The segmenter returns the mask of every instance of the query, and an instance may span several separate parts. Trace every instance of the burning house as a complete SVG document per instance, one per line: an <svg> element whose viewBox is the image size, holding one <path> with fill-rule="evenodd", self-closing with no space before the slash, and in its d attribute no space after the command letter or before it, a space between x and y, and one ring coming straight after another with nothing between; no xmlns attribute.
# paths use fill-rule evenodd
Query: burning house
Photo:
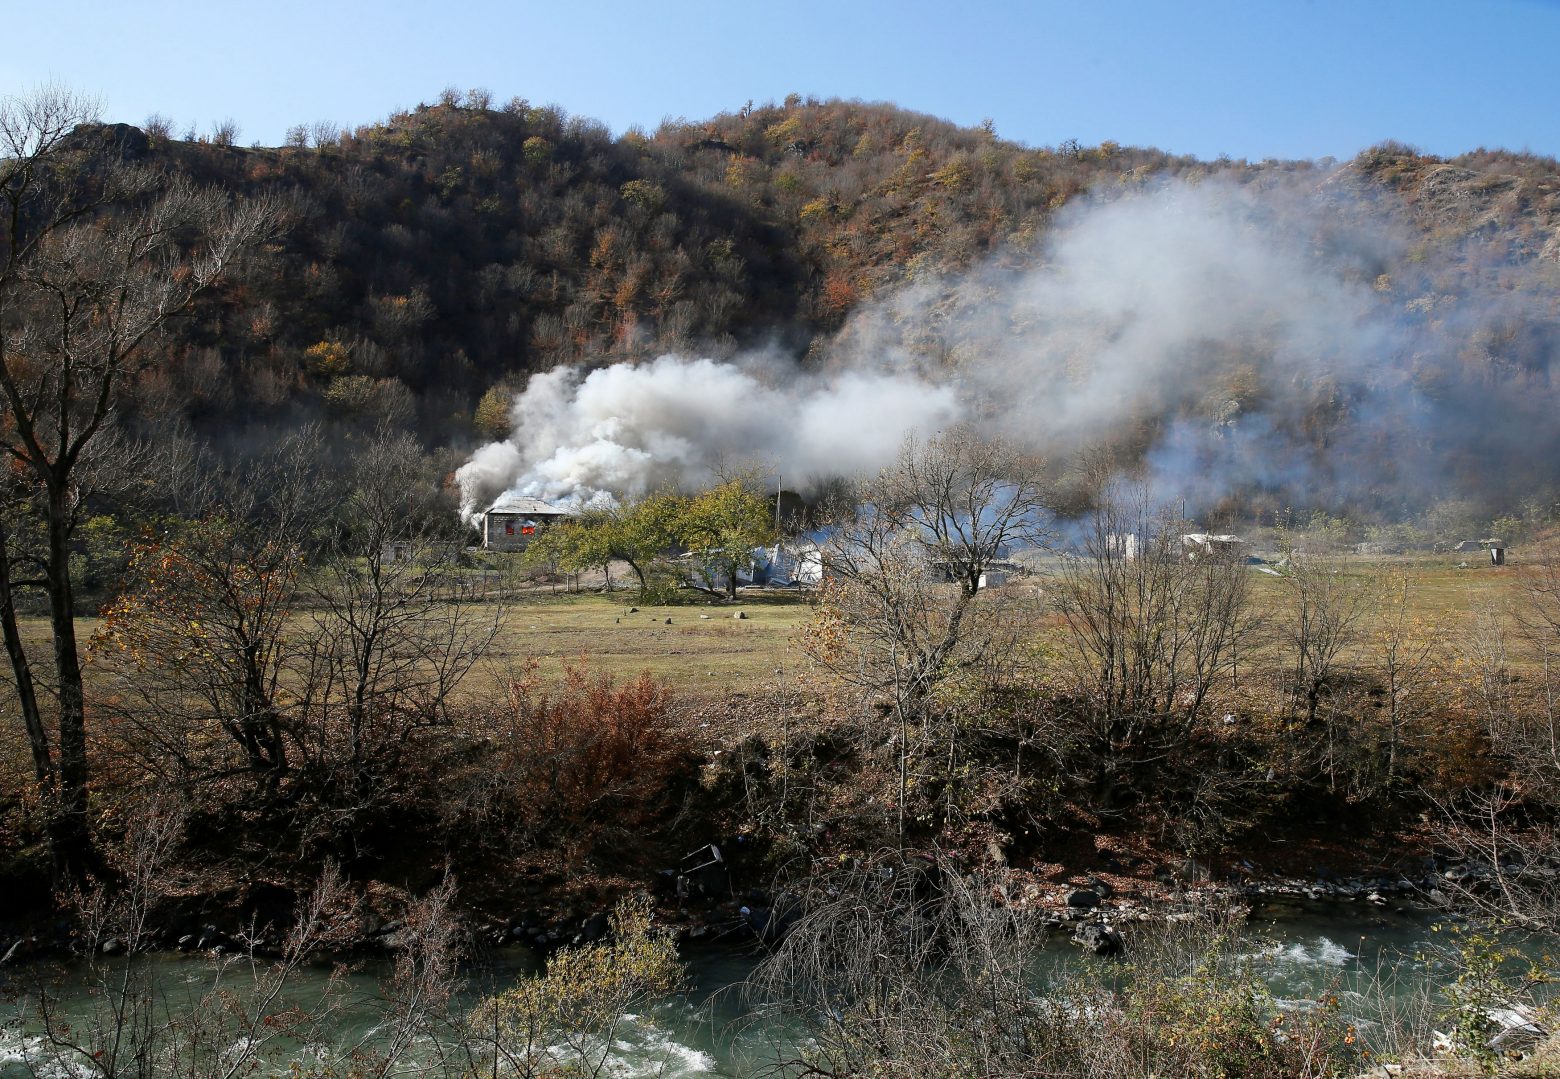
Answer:
<svg viewBox="0 0 1560 1079"><path fill-rule="evenodd" d="M539 532L561 519L572 515L571 511L560 508L537 498L507 494L498 499L481 517L482 548L505 551L522 551Z"/></svg>

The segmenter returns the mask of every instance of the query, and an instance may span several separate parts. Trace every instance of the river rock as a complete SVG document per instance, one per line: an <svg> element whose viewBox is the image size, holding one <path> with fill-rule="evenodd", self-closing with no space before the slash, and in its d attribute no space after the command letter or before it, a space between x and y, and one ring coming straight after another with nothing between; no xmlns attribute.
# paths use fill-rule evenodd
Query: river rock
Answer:
<svg viewBox="0 0 1560 1079"><path fill-rule="evenodd" d="M596 942L605 936L609 927L609 916L604 912L598 912L585 919L581 926L580 937L586 942Z"/></svg>
<svg viewBox="0 0 1560 1079"><path fill-rule="evenodd" d="M1124 942L1119 932L1105 923L1094 922L1078 926L1072 937L1072 941L1091 954L1098 956L1108 956L1120 954L1124 948Z"/></svg>

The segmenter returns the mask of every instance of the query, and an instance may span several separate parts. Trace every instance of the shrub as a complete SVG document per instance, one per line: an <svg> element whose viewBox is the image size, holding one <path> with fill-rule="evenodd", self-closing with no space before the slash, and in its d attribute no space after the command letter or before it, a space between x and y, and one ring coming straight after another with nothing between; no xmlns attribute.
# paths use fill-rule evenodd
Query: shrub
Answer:
<svg viewBox="0 0 1560 1079"><path fill-rule="evenodd" d="M529 979L478 1008L473 1019L485 1038L496 1034L501 1053L524 1075L601 1075L620 1031L657 999L682 990L686 975L670 935L653 927L649 899L642 896L621 900L611 915L611 936L607 941L561 950L551 958L543 976Z"/></svg>
<svg viewBox="0 0 1560 1079"><path fill-rule="evenodd" d="M669 806L671 795L688 766L688 744L671 717L672 698L665 685L647 673L620 685L607 675L590 675L582 665L569 665L560 684L547 688L531 672L509 683L507 698L493 713L489 722L498 743L497 773L504 778L513 823L522 838L538 844L555 843L584 858L608 841L631 840L642 851L644 833Z"/></svg>
<svg viewBox="0 0 1560 1079"><path fill-rule="evenodd" d="M1134 1058L1151 1064L1158 1074L1223 1079L1270 1077L1277 1079L1351 1073L1351 1069L1335 1070L1336 1065L1353 1063L1356 1034L1336 1017L1337 998L1326 996L1315 1010L1281 1012L1270 990L1251 971L1224 969L1220 963L1206 961L1184 975L1166 978L1158 971L1144 971L1124 995L1122 1018L1124 1039Z"/></svg>

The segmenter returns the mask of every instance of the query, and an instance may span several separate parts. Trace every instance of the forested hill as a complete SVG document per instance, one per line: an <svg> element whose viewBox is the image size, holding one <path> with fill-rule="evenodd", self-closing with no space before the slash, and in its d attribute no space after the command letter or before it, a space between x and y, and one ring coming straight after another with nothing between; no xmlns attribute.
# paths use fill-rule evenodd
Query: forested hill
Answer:
<svg viewBox="0 0 1560 1079"><path fill-rule="evenodd" d="M854 304L924 260L965 264L1007 241L1042 230L1050 211L1092 185L1129 171L1201 168L1150 150L1029 151L988 134L885 106L838 103L768 107L616 138L594 121L519 102L503 109L446 104L421 108L357 132L271 150L152 138L145 155L199 179L245 192L277 188L301 196L301 220L240 298L242 312L188 343L157 376L160 399L203 423L315 410L341 418L413 420L435 442L471 434L473 407L494 383L570 361L605 362L681 348L716 353L771 340L802 351L816 334L834 329Z"/></svg>
<svg viewBox="0 0 1560 1079"><path fill-rule="evenodd" d="M1551 159L1482 150L1444 161L1387 143L1349 162L1207 162L1113 144L1028 148L1002 139L987 126L969 129L886 105L798 99L615 137L594 121L517 101L500 108L476 93L414 110L351 133L299 130L285 148L252 149L125 128L107 128L132 156L238 192L279 191L297 198L297 223L250 277L209 302L204 317L186 322L136 388L131 414L187 417L197 431L227 434L315 416L350 427L388 421L413 428L432 446L464 447L501 429L507 394L528 373L575 361L597 364L682 349L718 356L775 342L799 357L865 299L926 271L1027 256L1068 201L1172 176L1196 180L1218 173L1244 185L1294 177L1380 194L1428 245L1457 245L1459 254L1414 287L1424 294L1510 289L1512 277L1560 260L1560 165ZM1527 379L1548 393L1553 339L1527 328L1483 348L1481 379ZM1410 247L1397 274L1423 262L1424 247Z"/></svg>

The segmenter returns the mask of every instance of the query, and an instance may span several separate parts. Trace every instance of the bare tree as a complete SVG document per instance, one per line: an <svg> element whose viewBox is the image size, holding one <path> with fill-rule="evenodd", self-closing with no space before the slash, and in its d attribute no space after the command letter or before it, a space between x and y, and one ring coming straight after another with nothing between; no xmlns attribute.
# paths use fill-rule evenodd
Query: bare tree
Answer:
<svg viewBox="0 0 1560 1079"><path fill-rule="evenodd" d="M339 796L360 807L387 793L374 778L395 770L403 752L420 731L449 726L449 699L495 635L503 611L497 605L476 605L477 580L460 569L460 542L440 538L441 522L453 521L453 515L434 506L437 491L423 454L409 436L380 433L356 454L346 492L334 515L338 531L309 585L310 623L295 660L296 716L300 754Z"/></svg>
<svg viewBox="0 0 1560 1079"><path fill-rule="evenodd" d="M343 1002L339 986L331 985L321 998L302 1007L290 994L298 974L320 951L344 944L356 919L356 906L340 873L328 866L311 892L300 900L293 926L284 934L275 957L262 958L255 933L240 934L226 954L215 958L207 976L180 999L155 984L155 967L136 956L153 941L152 909L173 885L174 852L181 837L181 817L155 800L134 814L123 846L108 853L118 868L119 887L82 889L73 893L83 930L86 972L97 981L91 1006L82 1014L67 1016L45 986L39 985L30 997L35 1010L17 1018L42 1036L21 1040L24 1064L38 1074L189 1079L235 1079L286 1067L298 1044L330 1045L329 1028Z"/></svg>
<svg viewBox="0 0 1560 1079"><path fill-rule="evenodd" d="M983 440L961 428L925 441L907 440L897 463L861 485L855 503L823 554L827 582L811 634L803 641L811 656L841 681L858 688L868 700L887 697L896 722L899 751L899 812L901 833L910 778L912 727L928 731L933 693L947 678L977 663L994 648L1015 640L1012 605L979 602L989 568L1012 547L1039 545L1045 540L1047 518L1036 466L1000 442Z"/></svg>
<svg viewBox="0 0 1560 1079"><path fill-rule="evenodd" d="M243 253L281 227L281 209L271 202L230 203L225 196L130 165L87 127L95 112L88 102L51 88L0 104L0 389L0 449L11 459L19 490L43 525L40 551L22 552L7 530L0 529L0 620L48 823L50 845L58 871L78 874L92 857L87 818L88 775L84 694L70 559L72 538L84 505L117 464L110 453L121 382L153 358L151 345L160 330L228 272ZM15 590L38 587L48 598L57 717L52 739L38 701L37 675L15 620Z"/></svg>
<svg viewBox="0 0 1560 1079"><path fill-rule="evenodd" d="M1067 657L1084 705L1083 727L1086 753L1094 764L1096 795L1106 807L1112 803L1119 784L1136 770L1165 758L1202 720L1211 694L1221 683L1231 689L1237 681L1237 647L1249 644L1258 624L1249 602L1247 570L1236 552L1187 546L1183 539L1191 528L1177 513L1155 508L1146 490L1110 483L1103 487L1090 514L1079 552L1065 558L1055 586L1056 604L1066 629Z"/></svg>
<svg viewBox="0 0 1560 1079"><path fill-rule="evenodd" d="M121 594L108 606L95 640L112 694L104 706L120 719L118 747L160 780L180 787L246 770L277 781L289 766L288 740L293 734L284 682L295 646L292 622L304 589L304 574L334 506L320 466L324 448L315 430L307 428L282 440L271 452L229 468L212 461L169 462L170 494L176 494L182 519L134 545Z"/></svg>
<svg viewBox="0 0 1560 1079"><path fill-rule="evenodd" d="M1418 710L1416 704L1424 688L1423 683L1437 664L1443 642L1440 628L1416 617L1413 610L1411 576L1405 567L1383 568L1370 641L1373 647L1375 664L1384 684L1387 731L1385 781L1390 786L1398 782L1411 735L1410 725Z"/></svg>
<svg viewBox="0 0 1560 1079"><path fill-rule="evenodd" d="M886 854L818 879L805 904L806 911L743 989L755 1004L781 1007L805 1025L809 1038L797 1040L796 1058L783 1061L788 1074L840 1077L859 1075L1032 1075L1030 1055L1040 1048L1029 1037L1038 1031L1050 1006L1036 996L1024 973L1027 960L1043 945L1045 930L1038 920L986 899L998 886L997 880L975 876L966 879L950 867Z"/></svg>
<svg viewBox="0 0 1560 1079"><path fill-rule="evenodd" d="M1009 548L1037 546L1045 540L1047 516L1034 466L999 441L983 441L967 430L954 430L924 442L907 441L896 464L860 486L856 503L824 553L825 574L837 585L832 595L855 646L829 664L838 674L871 690L896 689L912 712L922 707L942 679L958 667L986 572Z"/></svg>
<svg viewBox="0 0 1560 1079"><path fill-rule="evenodd" d="M1560 548L1540 549L1527 573L1525 593L1509 607L1487 605L1476 610L1472 629L1460 637L1460 660L1467 673L1465 695L1483 725L1503 780L1443 802L1441 839L1466 857L1470 868L1462 879L1444 881L1469 907L1551 931L1560 925Z"/></svg>
<svg viewBox="0 0 1560 1079"><path fill-rule="evenodd" d="M1318 768L1325 774L1329 791L1359 793L1360 780L1368 778L1375 752L1361 722L1362 694L1356 693L1348 673L1353 651L1363 637L1365 618L1376 592L1367 576L1334 558L1290 551L1284 581L1286 602L1275 621L1276 636L1285 656L1288 705L1301 724L1297 737L1309 738Z"/></svg>
<svg viewBox="0 0 1560 1079"><path fill-rule="evenodd" d="M1370 590L1335 560L1291 552L1285 581L1289 603L1279 631L1288 649L1293 691L1308 726L1317 724L1323 702L1334 687L1347 648L1356 640L1361 621L1368 607Z"/></svg>

